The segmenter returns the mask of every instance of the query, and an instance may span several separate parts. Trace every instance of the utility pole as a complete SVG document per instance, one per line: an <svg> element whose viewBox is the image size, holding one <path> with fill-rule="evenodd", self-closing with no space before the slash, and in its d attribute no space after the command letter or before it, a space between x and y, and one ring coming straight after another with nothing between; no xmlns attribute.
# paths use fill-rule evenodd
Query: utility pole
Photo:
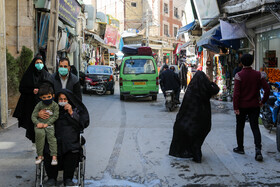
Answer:
<svg viewBox="0 0 280 187"><path fill-rule="evenodd" d="M149 46L149 17L148 8L146 11L146 46Z"/></svg>
<svg viewBox="0 0 280 187"><path fill-rule="evenodd" d="M59 7L59 0L51 0L50 17L48 33L47 51L47 55L46 62L47 66L50 70L51 72L55 72L56 70L56 61L57 47L57 43L58 25Z"/></svg>
<svg viewBox="0 0 280 187"><path fill-rule="evenodd" d="M2 19L0 22L0 68L0 104L1 102L0 108L1 114L0 121L0 125L1 127L5 127L7 125L8 119L8 113L7 86L7 76L6 57L6 39L5 20L5 0L0 0L0 19Z"/></svg>

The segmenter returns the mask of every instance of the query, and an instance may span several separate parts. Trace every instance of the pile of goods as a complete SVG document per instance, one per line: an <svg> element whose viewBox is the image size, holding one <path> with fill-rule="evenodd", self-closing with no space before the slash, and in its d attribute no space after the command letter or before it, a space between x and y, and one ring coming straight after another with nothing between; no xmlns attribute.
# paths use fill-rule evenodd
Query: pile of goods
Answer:
<svg viewBox="0 0 280 187"><path fill-rule="evenodd" d="M267 75L269 82L274 83L276 82L280 82L280 71L279 69L271 68L267 68L265 71Z"/></svg>

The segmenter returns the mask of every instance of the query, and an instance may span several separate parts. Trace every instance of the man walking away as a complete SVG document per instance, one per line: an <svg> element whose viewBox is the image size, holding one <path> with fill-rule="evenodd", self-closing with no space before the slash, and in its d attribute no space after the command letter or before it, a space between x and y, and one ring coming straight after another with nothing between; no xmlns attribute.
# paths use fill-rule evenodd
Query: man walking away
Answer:
<svg viewBox="0 0 280 187"><path fill-rule="evenodd" d="M179 98L180 94L180 81L178 75L174 72L168 68L168 65L164 65L163 67L163 71L160 75L160 84L162 91L165 97L165 91L168 90L173 90L174 92L175 98L175 102L176 104L180 104Z"/></svg>
<svg viewBox="0 0 280 187"><path fill-rule="evenodd" d="M255 160L262 161L263 157L261 151L262 146L261 143L261 136L258 124L258 120L260 111L260 107L266 102L269 96L269 91L270 91L268 83L266 81L264 76L258 71L253 70L251 66L253 62L253 56L249 54L242 55L241 61L243 66L243 69L235 75L233 106L234 106L234 111L236 115L236 134L238 147L234 148L233 151L240 154L245 154L244 149L243 143L244 133L244 129L246 117L248 115L250 123L250 126L254 136L255 149L256 151ZM265 91L263 99L260 102L260 96L259 94L262 87Z"/></svg>

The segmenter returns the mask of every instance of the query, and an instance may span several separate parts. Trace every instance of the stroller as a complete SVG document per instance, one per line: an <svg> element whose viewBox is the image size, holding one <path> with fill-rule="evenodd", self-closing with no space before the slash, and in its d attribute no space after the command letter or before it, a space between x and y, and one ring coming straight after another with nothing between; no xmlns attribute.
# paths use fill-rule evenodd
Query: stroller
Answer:
<svg viewBox="0 0 280 187"><path fill-rule="evenodd" d="M84 187L85 173L86 152L86 144L85 146L86 141L84 137L82 135L83 132L81 132L80 135L80 143L81 147L80 152L80 156L78 164L75 170L74 177L74 181L76 178L76 182L77 181L75 186L78 187ZM43 160L40 164L36 165L36 174L35 183L35 187L43 187L44 185L44 180L46 176L45 165L44 167L44 162Z"/></svg>

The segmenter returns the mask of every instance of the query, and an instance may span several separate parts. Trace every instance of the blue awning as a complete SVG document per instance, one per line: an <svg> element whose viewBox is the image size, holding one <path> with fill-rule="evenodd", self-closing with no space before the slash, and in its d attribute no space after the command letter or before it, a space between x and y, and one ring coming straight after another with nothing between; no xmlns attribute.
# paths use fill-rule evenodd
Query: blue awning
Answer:
<svg viewBox="0 0 280 187"><path fill-rule="evenodd" d="M236 50L240 48L240 41L239 39L229 40L221 40L222 38L220 25L217 25L205 33L204 33L200 39L197 43L197 46L201 46L214 52L219 53L220 50L219 47L222 48L224 47L229 48L236 49Z"/></svg>
<svg viewBox="0 0 280 187"><path fill-rule="evenodd" d="M177 33L176 39L177 38L181 35L189 31L190 30L194 29L196 25L196 22L194 21L180 28L178 32Z"/></svg>

